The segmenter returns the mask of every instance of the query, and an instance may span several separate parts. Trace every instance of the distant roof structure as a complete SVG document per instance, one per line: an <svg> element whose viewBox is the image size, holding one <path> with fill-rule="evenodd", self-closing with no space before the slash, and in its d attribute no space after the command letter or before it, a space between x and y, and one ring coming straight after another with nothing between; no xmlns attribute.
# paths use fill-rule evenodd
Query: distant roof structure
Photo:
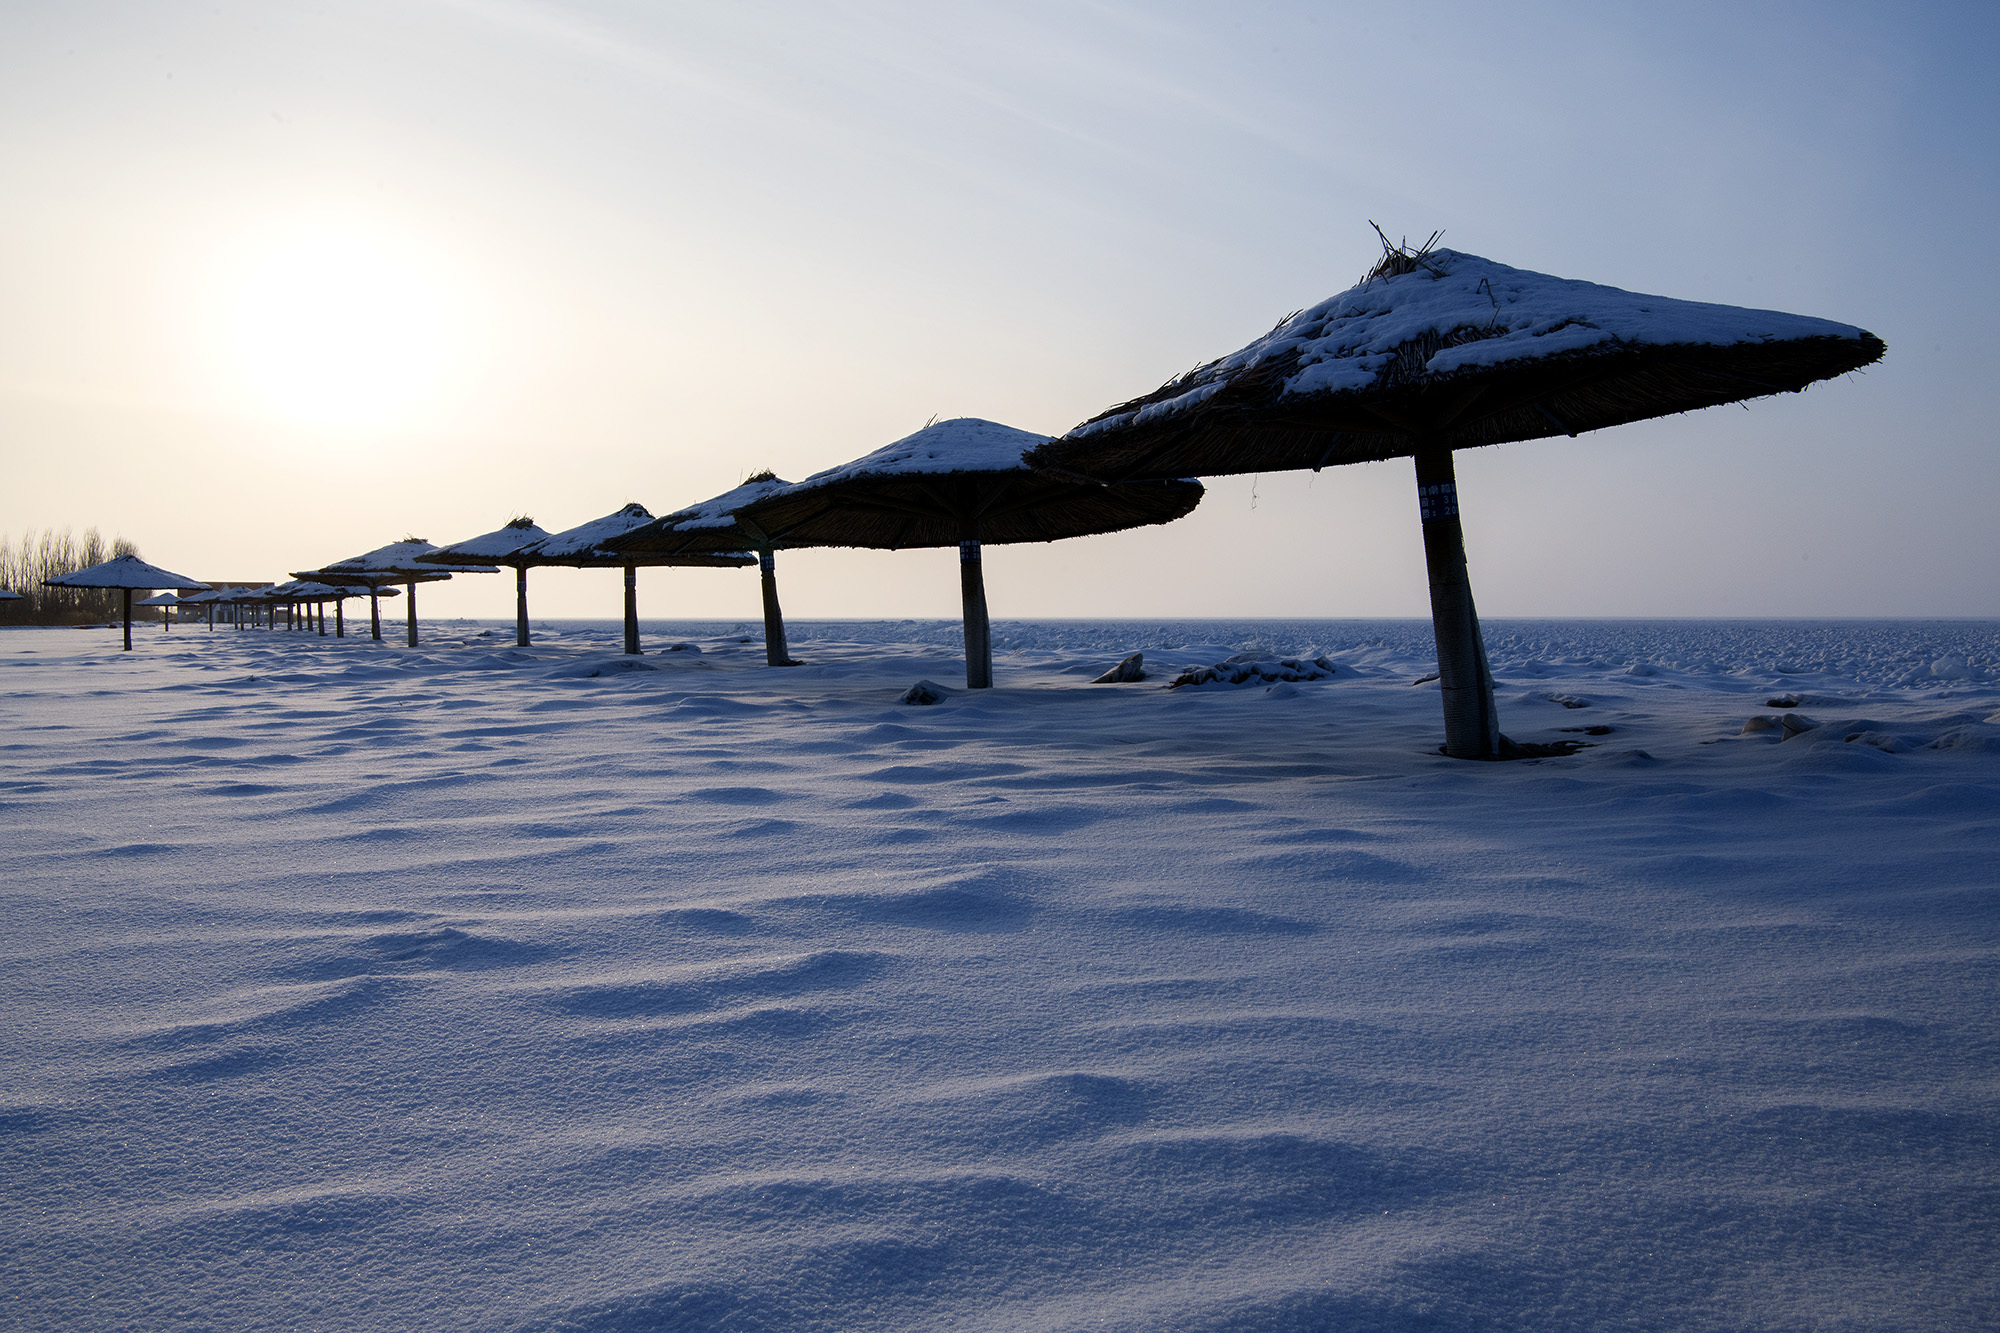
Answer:
<svg viewBox="0 0 2000 1333"><path fill-rule="evenodd" d="M1880 338L1857 327L1818 318L1654 296L1527 271L1448 249L1389 247L1383 261L1359 285L1282 320L1270 333L1139 398L1109 409L1033 452L1034 465L1101 480L1303 469L1591 431L1615 425L1803 388L1878 360L1886 350Z"/></svg>
<svg viewBox="0 0 2000 1333"><path fill-rule="evenodd" d="M135 555L124 555L102 563L43 580L46 586L143 590L163 588L189 588L206 589L209 585L145 562Z"/></svg>
<svg viewBox="0 0 2000 1333"><path fill-rule="evenodd" d="M1167 522L1191 512L1204 494L1199 481L1167 479L1131 486L1107 486L1037 473L1023 456L1050 438L983 419L959 418L931 424L880 449L736 508L737 520L753 522L778 546L834 546L904 549L956 545L968 539L990 544L1051 541Z"/></svg>

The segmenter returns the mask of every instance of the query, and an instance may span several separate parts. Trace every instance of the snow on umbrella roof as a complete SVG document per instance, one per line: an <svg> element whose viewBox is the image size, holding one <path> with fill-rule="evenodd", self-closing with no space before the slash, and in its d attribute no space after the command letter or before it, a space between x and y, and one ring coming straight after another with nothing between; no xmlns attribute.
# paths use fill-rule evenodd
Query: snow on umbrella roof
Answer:
<svg viewBox="0 0 2000 1333"><path fill-rule="evenodd" d="M765 470L732 489L710 499L663 516L610 541L611 548L620 551L659 552L686 552L734 550L748 540L756 542L757 532L745 532L739 524L739 512L747 506L790 488L792 484Z"/></svg>
<svg viewBox="0 0 2000 1333"><path fill-rule="evenodd" d="M9 600L21 600L23 595L13 591L5 589L0 589L0 601Z"/></svg>
<svg viewBox="0 0 2000 1333"><path fill-rule="evenodd" d="M173 591L166 591L146 599L134 601L134 606L168 606L177 605L182 600Z"/></svg>
<svg viewBox="0 0 2000 1333"><path fill-rule="evenodd" d="M767 498L744 506L742 514L782 546L851 546L895 549L954 545L973 536L987 544L1056 540L1170 521L1192 511L1204 493L1199 481L1163 480L1114 487L1050 476L1030 470L1022 455L1049 438L986 420L964 418L939 422L854 461L820 472Z"/></svg>
<svg viewBox="0 0 2000 1333"><path fill-rule="evenodd" d="M608 545L620 537L652 524L655 518L642 504L632 503L615 512L558 533L519 554L537 564L552 564L578 567L638 565L692 565L733 567L755 563L755 557L743 551L663 554L651 551L625 551Z"/></svg>
<svg viewBox="0 0 2000 1333"><path fill-rule="evenodd" d="M445 546L415 558L422 564L440 564L466 560L483 560L500 561L550 537L550 533L536 524L531 518L524 516L510 521L500 529Z"/></svg>
<svg viewBox="0 0 2000 1333"><path fill-rule="evenodd" d="M295 576L338 584L347 583L370 586L382 583L405 583L443 580L458 572L496 573L497 566L478 564L417 564L417 557L439 551L437 547L420 539L411 538L333 563L316 570L295 571Z"/></svg>
<svg viewBox="0 0 2000 1333"><path fill-rule="evenodd" d="M124 555L103 563L43 580L46 586L135 589L184 588L207 589L210 585L163 569L139 559L136 555Z"/></svg>
<svg viewBox="0 0 2000 1333"><path fill-rule="evenodd" d="M1033 464L1107 479L1296 469L1581 432L1805 387L1880 359L1883 341L1861 328L1803 316L1653 296L1521 270L1461 252L1393 247L1358 286L1287 318L1269 333L1237 352L1197 368L1150 394L1108 410L1034 453Z"/></svg>

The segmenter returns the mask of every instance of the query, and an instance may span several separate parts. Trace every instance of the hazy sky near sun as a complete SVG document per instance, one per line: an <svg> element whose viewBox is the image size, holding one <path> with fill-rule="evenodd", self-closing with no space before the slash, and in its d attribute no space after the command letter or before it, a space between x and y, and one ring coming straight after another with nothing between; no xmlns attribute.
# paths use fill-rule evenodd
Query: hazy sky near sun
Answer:
<svg viewBox="0 0 2000 1333"><path fill-rule="evenodd" d="M1251 339L1287 313L1352 285L1378 250L1367 223L1540 271L1673 296L1794 311L1867 326L1890 345L1882 366L1795 395L1567 439L1468 452L1459 463L1474 584L1485 615L2000 615L2000 380L1993 255L2000 226L2000 10L1991 5L1756 4L670 3L665 0L327 0L323 4L0 1L0 531L90 523L135 539L148 559L205 579L274 579L412 534L443 542L490 530L522 511L555 530L639 501L660 513L720 492L761 466L795 478L874 449L940 416L981 416L1052 434ZM1198 513L1167 528L988 553L994 615L1427 615L1410 464L1398 463L1215 481ZM794 552L780 558L790 615L955 615L952 553ZM641 575L644 615L756 617L754 572L658 570ZM537 573L537 615L615 615L614 572ZM426 614L505 615L509 581L487 576L425 590Z"/></svg>

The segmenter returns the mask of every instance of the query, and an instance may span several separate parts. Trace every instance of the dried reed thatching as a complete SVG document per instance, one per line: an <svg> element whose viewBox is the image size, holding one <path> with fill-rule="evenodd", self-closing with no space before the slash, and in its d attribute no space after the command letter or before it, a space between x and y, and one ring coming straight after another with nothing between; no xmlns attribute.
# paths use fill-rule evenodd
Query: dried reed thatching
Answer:
<svg viewBox="0 0 2000 1333"><path fill-rule="evenodd" d="M1384 255L1355 288L1292 316L1239 352L1199 366L1149 394L1111 408L1030 454L1030 463L1056 474L1110 481L1313 468L1583 432L1802 388L1879 360L1885 344L1866 330L1819 319L1649 296L1527 272L1438 247L1436 232L1420 247L1383 240Z"/></svg>

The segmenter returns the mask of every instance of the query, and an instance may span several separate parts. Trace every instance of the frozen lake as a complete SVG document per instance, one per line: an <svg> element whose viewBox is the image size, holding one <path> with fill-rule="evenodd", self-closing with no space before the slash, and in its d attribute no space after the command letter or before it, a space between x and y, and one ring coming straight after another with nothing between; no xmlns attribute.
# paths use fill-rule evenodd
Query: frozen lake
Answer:
<svg viewBox="0 0 2000 1333"><path fill-rule="evenodd" d="M0 1255L1 1327L78 1329L795 1330L1938 1330L1996 1326L2000 1261L2000 625L1993 622L1491 622L1502 727L1518 740L1587 742L1574 757L1488 766L1445 760L1425 621L996 622L996 690L965 694L953 622L796 622L793 669L767 669L754 623L647 622L647 656L622 659L612 622L550 622L520 651L508 625L426 622L423 647L262 631L138 628L130 655L106 631L0 630ZM1247 651L1330 661L1326 680L1166 690L1173 673ZM1098 687L1089 678L1142 649L1150 681ZM919 678L949 687L935 707L897 702Z"/></svg>

